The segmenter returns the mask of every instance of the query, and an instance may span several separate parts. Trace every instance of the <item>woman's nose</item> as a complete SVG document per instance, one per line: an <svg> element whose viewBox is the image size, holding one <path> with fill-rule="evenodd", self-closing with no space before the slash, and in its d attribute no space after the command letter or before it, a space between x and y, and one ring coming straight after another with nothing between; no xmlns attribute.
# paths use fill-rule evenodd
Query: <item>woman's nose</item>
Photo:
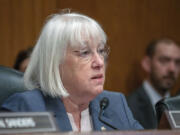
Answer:
<svg viewBox="0 0 180 135"><path fill-rule="evenodd" d="M97 53L97 52L95 53L94 54L92 63L92 67L98 69L102 68L104 65L104 57Z"/></svg>

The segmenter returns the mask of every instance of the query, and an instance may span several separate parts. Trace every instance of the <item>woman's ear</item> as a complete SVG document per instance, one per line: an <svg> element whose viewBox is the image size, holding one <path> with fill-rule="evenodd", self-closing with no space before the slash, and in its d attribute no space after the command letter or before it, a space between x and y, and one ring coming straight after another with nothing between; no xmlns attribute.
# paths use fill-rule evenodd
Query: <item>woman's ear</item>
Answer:
<svg viewBox="0 0 180 135"><path fill-rule="evenodd" d="M144 56L144 57L141 62L141 64L142 68L146 71L144 72L150 73L151 71L151 58L147 56Z"/></svg>

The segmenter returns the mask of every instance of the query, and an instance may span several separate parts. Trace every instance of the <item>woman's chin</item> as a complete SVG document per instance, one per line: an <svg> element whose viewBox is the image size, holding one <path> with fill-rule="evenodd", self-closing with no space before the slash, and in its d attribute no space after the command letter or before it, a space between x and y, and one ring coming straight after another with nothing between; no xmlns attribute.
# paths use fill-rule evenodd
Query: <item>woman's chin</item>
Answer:
<svg viewBox="0 0 180 135"><path fill-rule="evenodd" d="M93 93L93 94L95 97L101 93L103 92L103 87L99 87L95 89Z"/></svg>

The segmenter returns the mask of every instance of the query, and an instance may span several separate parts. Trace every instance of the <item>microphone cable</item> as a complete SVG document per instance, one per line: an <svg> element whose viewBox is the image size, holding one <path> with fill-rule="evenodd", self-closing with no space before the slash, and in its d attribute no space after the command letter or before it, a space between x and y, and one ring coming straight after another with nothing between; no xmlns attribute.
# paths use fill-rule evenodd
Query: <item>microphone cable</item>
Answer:
<svg viewBox="0 0 180 135"><path fill-rule="evenodd" d="M99 120L113 129L118 130L117 128L111 125L103 120L102 119L101 117L104 112L104 110L108 107L109 103L109 99L106 97L104 97L100 102L100 108L99 117L98 115Z"/></svg>

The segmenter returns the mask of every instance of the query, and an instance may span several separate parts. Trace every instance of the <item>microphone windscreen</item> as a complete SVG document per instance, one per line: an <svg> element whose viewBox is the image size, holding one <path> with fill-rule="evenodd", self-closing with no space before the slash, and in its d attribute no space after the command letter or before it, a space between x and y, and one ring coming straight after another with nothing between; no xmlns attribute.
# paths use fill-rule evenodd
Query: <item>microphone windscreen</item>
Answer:
<svg viewBox="0 0 180 135"><path fill-rule="evenodd" d="M109 104L109 99L106 97L104 97L100 102L100 108L104 110Z"/></svg>

